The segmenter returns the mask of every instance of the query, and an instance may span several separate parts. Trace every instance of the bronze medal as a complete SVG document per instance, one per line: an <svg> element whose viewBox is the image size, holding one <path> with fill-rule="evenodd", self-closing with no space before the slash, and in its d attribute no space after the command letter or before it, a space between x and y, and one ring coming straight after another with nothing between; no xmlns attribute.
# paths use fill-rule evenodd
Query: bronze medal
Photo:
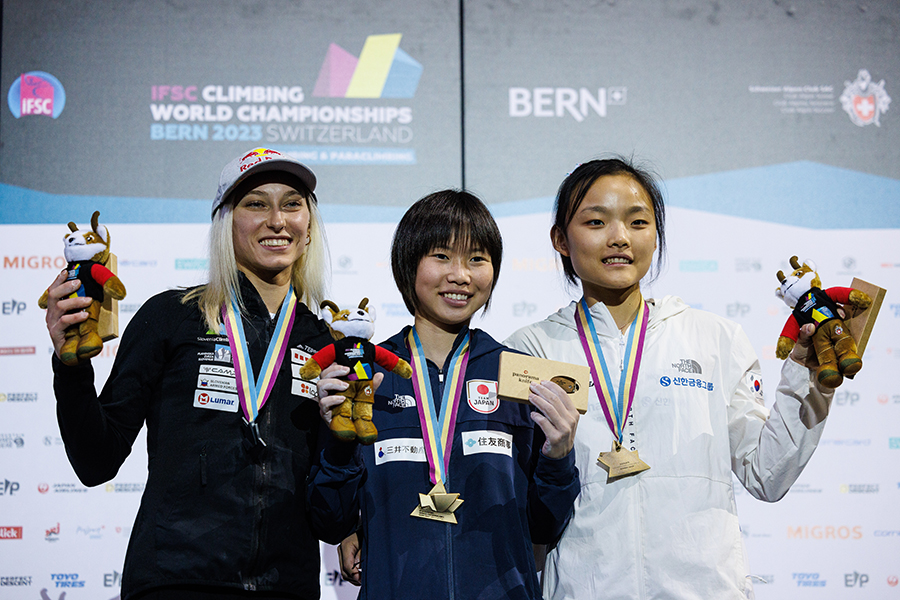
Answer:
<svg viewBox="0 0 900 600"><path fill-rule="evenodd" d="M609 452L600 453L598 460L600 464L608 473L608 477L607 484L622 478L650 469L649 465L640 459L637 451L632 451L624 447L615 439L612 448Z"/></svg>

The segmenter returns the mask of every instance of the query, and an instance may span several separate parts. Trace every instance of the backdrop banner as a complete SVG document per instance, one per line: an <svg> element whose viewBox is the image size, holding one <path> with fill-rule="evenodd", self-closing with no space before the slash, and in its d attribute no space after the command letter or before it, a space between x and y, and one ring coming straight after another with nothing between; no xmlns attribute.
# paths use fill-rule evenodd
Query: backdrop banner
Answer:
<svg viewBox="0 0 900 600"><path fill-rule="evenodd" d="M783 500L769 505L751 498L736 481L734 491L757 599L900 597L900 519L900 389L893 375L900 366L900 168L900 88L900 13L894 0L860 2L648 0L349 1L334 3L262 0L103 2L2 1L0 85L8 100L0 112L0 585L3 599L110 599L119 596L124 555L148 471L145 432L114 480L91 489L80 484L68 462L56 421L50 362L52 349L37 299L65 264L62 241L68 220L87 226L94 209L109 228L127 298L119 304L122 328L147 298L165 289L202 283L206 276L209 213L221 168L237 155L263 145L290 154L314 169L332 260L330 299L347 306L367 296L378 313L376 342L412 321L390 277L389 250L395 225L409 204L434 190L464 186L486 200L504 236L504 261L490 311L474 323L500 340L578 297L578 290L566 286L548 238L554 197L561 180L581 162L617 153L653 168L665 182L668 251L657 278L644 284L645 297L679 296L691 305L741 323L761 359L766 403L771 406L781 364L773 350L790 311L773 293L793 254L816 261L824 287L848 286L855 276L888 290L859 375L838 388L820 446L801 477ZM322 598L355 599L357 589L341 580L335 550L323 545ZM114 339L94 361L98 388L111 369L119 343ZM667 402L664 392L634 400L646 407Z"/></svg>

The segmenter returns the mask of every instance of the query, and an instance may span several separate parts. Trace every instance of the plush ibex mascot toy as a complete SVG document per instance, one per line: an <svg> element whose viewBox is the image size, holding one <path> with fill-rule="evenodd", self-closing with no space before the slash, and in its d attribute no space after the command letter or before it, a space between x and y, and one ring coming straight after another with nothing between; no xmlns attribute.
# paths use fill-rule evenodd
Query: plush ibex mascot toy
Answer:
<svg viewBox="0 0 900 600"><path fill-rule="evenodd" d="M88 319L77 325L70 326L65 333L66 340L61 350L60 359L66 365L76 365L81 360L91 359L102 351L103 341L98 332L98 321L105 293L117 300L124 299L126 292L124 286L117 276L106 266L110 252L110 237L107 228L99 224L99 211L95 211L91 216L91 230L81 230L72 222L67 223L71 233L64 236L64 254L67 261L67 282L76 279L81 282L81 286L72 296L89 296L93 300L87 309ZM48 291L45 291L39 299L39 307L47 308Z"/></svg>
<svg viewBox="0 0 900 600"><path fill-rule="evenodd" d="M337 394L347 397L345 401L333 410L330 428L334 436L345 441L359 440L361 444L370 445L377 441L377 428L372 422L372 409L374 401L374 391L371 384L374 373L374 363L404 378L410 378L412 371L409 363L386 349L376 345L369 341L374 333L375 308L367 308L368 299L364 297L358 308L341 310L333 302L326 300L321 303L322 317L328 325L336 342L318 351L299 370L300 377L310 380L318 376L322 370L335 362L350 368L350 373L342 379L349 383L348 389Z"/></svg>
<svg viewBox="0 0 900 600"><path fill-rule="evenodd" d="M847 287L833 287L822 291L815 263L807 260L800 264L797 257L793 256L789 261L793 271L786 275L781 271L776 272L781 286L776 290L776 296L782 299L793 310L778 340L775 356L781 359L787 358L798 338L800 327L810 322L816 326L813 342L818 361L817 379L820 384L829 388L836 388L842 383L844 375L853 375L862 369L862 361L857 352L857 346L841 316L838 304L850 304L863 310L871 304L871 298L862 291Z"/></svg>

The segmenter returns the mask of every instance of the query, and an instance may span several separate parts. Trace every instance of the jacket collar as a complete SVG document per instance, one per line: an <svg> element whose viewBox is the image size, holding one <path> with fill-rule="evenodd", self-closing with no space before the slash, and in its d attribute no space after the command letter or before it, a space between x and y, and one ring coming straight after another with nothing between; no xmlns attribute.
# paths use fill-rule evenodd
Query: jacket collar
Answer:
<svg viewBox="0 0 900 600"><path fill-rule="evenodd" d="M648 330L652 331L666 320L690 308L678 297L669 295L660 299L646 298L650 308ZM589 308L598 336L620 338L621 334L613 318L605 304L598 302ZM575 309L578 302L573 300L568 306L564 307L548 317L549 321L576 331L575 316Z"/></svg>
<svg viewBox="0 0 900 600"><path fill-rule="evenodd" d="M254 317L263 317L267 320L271 319L267 308L260 295L255 287L243 272L238 271L239 291L247 314ZM295 320L300 318L315 317L304 303L298 300L297 311L295 315ZM278 315L276 312L276 319Z"/></svg>
<svg viewBox="0 0 900 600"><path fill-rule="evenodd" d="M470 351L469 360L502 348L503 346L482 330L474 328L466 328L459 333L454 341L453 347L450 354L457 349L467 331L470 335ZM406 338L412 326L408 325L380 345L393 352L405 360L410 360L410 353L406 345ZM439 366L443 369L443 364Z"/></svg>

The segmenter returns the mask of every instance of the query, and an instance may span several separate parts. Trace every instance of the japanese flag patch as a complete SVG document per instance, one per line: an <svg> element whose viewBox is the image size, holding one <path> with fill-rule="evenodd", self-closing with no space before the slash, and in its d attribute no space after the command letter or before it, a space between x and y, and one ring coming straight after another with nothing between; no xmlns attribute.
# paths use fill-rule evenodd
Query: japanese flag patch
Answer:
<svg viewBox="0 0 900 600"><path fill-rule="evenodd" d="M495 412L499 407L499 400L497 392L499 384L495 381L481 380L471 380L467 382L467 402L471 409L481 414L489 414Z"/></svg>

